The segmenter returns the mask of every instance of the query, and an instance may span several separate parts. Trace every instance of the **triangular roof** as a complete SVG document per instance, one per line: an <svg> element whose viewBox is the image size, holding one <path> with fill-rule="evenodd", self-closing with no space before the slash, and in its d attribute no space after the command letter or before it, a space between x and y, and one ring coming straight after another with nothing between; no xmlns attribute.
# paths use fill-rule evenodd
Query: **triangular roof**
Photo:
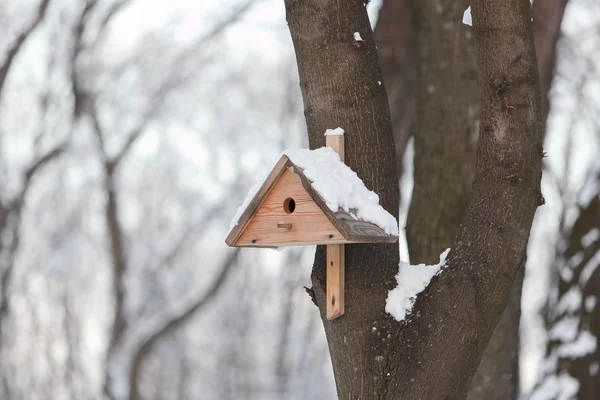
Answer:
<svg viewBox="0 0 600 400"><path fill-rule="evenodd" d="M229 246L272 247L295 245L394 242L398 240L398 231L396 219L378 204L378 196L366 188L358 176L340 160L338 155L329 147L315 150L294 150L285 152L260 187L251 191L243 205L239 208L226 242ZM283 213L286 193L292 193L298 201L298 212Z"/></svg>

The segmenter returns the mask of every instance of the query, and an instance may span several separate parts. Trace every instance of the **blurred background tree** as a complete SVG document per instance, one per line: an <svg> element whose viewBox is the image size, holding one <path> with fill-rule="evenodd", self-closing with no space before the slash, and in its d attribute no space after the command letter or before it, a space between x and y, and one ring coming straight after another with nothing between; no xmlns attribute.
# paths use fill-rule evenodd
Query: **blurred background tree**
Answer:
<svg viewBox="0 0 600 400"><path fill-rule="evenodd" d="M233 0L223 3L211 2L115 0L6 0L0 3L0 322L0 399L335 399L335 387L321 322L302 286L308 285L314 249L258 250L238 253L223 244L231 217L259 171L270 168L283 148L308 146L295 60L281 1ZM598 151L600 146L599 73L600 3L596 0L568 1L562 22L555 17L559 1L535 0L533 14L542 83L553 81L549 99L543 191L547 204L538 210L530 244L522 299L520 369L507 378L492 370L486 377L493 382L514 381L519 373L521 392L548 398L596 399L600 394L598 335L599 256ZM384 1L376 36L392 112L399 164L402 168L400 226L404 228L413 185L420 205L437 190L456 190L457 203L440 204L440 216L458 214L467 195L477 132L477 96L469 27L460 23L467 4L439 5L449 12L435 13L437 2ZM421 226L418 211L411 210L406 231L413 261L422 262L442 252L456 227ZM427 153L443 142L449 157L425 168L440 179L429 189L422 185ZM368 5L374 26L381 3ZM436 110L448 114L437 119L427 118ZM401 245L401 259L409 258L405 244ZM502 349L516 355L515 343ZM537 7L555 12L536 14ZM489 398L472 390L473 398ZM550 38L538 46L538 36Z"/></svg>

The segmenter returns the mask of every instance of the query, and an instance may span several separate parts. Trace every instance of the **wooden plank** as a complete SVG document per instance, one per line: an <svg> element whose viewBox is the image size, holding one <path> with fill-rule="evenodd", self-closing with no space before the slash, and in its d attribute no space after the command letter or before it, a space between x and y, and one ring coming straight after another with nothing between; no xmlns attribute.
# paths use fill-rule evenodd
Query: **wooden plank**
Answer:
<svg viewBox="0 0 600 400"><path fill-rule="evenodd" d="M342 209L335 213L335 215L338 221L340 221L346 228L342 231L345 237L348 241L366 243L394 243L398 241L398 236L388 235L383 229L376 225L367 221L357 220L354 216Z"/></svg>
<svg viewBox="0 0 600 400"><path fill-rule="evenodd" d="M279 160L267 178L263 183L258 191L240 217L236 225L232 229L225 241L228 246L235 246L240 236L254 214L258 209L279 179L287 169L285 168L291 164L286 156L284 154Z"/></svg>
<svg viewBox="0 0 600 400"><path fill-rule="evenodd" d="M238 242L234 247L243 247L266 248L274 248L281 247L298 246L317 245L340 244L352 244L365 243L363 242L353 242L343 238L339 239L330 239L311 241L304 241L306 240L298 241L277 241L273 243L256 242L256 243L245 243Z"/></svg>
<svg viewBox="0 0 600 400"><path fill-rule="evenodd" d="M337 318L343 315L345 311L344 286L345 270L345 245L327 245L326 251L327 253L326 290L327 296L327 308L326 306L327 319L330 320Z"/></svg>
<svg viewBox="0 0 600 400"><path fill-rule="evenodd" d="M331 147L340 157L341 161L345 160L344 137L343 135L330 135L326 136L326 145L327 147Z"/></svg>
<svg viewBox="0 0 600 400"><path fill-rule="evenodd" d="M326 288L327 302L326 311L327 319L330 320L337 318L343 315L345 311L344 280L345 276L345 245L341 244L332 244L327 246L326 251L327 255ZM328 135L326 138L326 146L330 147L339 154L342 163L345 157L344 140L344 135ZM325 206L325 210L329 208Z"/></svg>

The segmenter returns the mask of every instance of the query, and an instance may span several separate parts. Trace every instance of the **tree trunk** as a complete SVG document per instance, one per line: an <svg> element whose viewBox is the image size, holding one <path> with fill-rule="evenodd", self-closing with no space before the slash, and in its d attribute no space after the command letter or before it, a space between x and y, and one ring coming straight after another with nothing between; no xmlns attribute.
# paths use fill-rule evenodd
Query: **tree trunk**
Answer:
<svg viewBox="0 0 600 400"><path fill-rule="evenodd" d="M425 241L418 241L419 237L431 238L433 248L442 248L453 241L469 197L471 182L475 166L475 150L478 133L478 101L476 88L477 74L475 63L474 45L470 28L458 23L467 4L461 4L453 12L447 13L455 4L447 2L438 5L445 12L437 13L437 8L429 2L394 1L388 0L383 3L375 31L375 36L389 99L397 153L398 168L401 172L403 154L414 119L415 107L415 82L418 69L418 91L416 140L415 163L428 172L424 179L415 179L415 193L432 192L437 196L420 196L411 209L413 220L421 221L431 208L427 202L437 205L437 198L451 199L450 203L459 204L454 220L431 220L416 229L420 231L410 248L414 261L435 262L440 250L427 249ZM520 305L524 268L512 289L507 307L491 339L472 383L468 399L515 399L519 390L519 371L518 364ZM535 42L543 99L547 99L554 67L555 49L566 0L547 0L536 2L532 10ZM446 179L428 179L429 175L437 175L428 169L431 164L443 173L453 169ZM440 137L453 144L457 151L439 152ZM435 93L429 95L427 88L431 82L437 82ZM466 183L466 191L451 190ZM455 75L461 76L462 85L456 85ZM452 69L448 67L448 61L454 58ZM545 103L544 121L549 107ZM473 135L465 135L465 131L470 128ZM415 259L415 254L420 254L424 259ZM439 226L449 222L448 227ZM464 118L453 118L458 114ZM434 239L441 238L441 244Z"/></svg>
<svg viewBox="0 0 600 400"><path fill-rule="evenodd" d="M533 393L537 391L548 392L548 386L552 386L557 382L570 382L575 392L563 393L562 398L575 398L581 400L592 400L600 398L600 349L598 341L600 337L600 272L600 195L596 190L594 197L585 204L580 205L579 215L571 230L562 240L562 245L556 258L557 283L554 287L555 292L551 294L548 317L548 342L546 359L542 367L543 376ZM591 183L597 187L600 183L600 172ZM558 398L560 394L556 393L549 398Z"/></svg>
<svg viewBox="0 0 600 400"><path fill-rule="evenodd" d="M346 245L346 315L334 321L325 320L325 269L323 248L318 248L312 275L314 296L321 312L328 341L340 399L433 399L464 398L483 351L506 303L508 294L523 259L534 212L540 201L539 189L541 149L540 99L528 1L498 0L473 4L482 91L482 131L472 197L446 269L416 301L412 321L400 323L384 312L387 291L392 288L398 265L397 245ZM374 43L363 1L345 1L343 9L333 0L303 2L286 0L287 17L296 52L311 148L323 146L325 129L340 126L347 131L346 161L363 179L367 187L379 193L384 208L397 215L398 201L393 144L385 91L377 82L381 80ZM365 41L357 43L352 38L357 31Z"/></svg>
<svg viewBox="0 0 600 400"><path fill-rule="evenodd" d="M518 400L519 388L519 357L520 337L519 333L521 310L521 298L525 269L523 265L520 269L515 282L512 287L506 307L499 321L489 342L470 387L467 400Z"/></svg>
<svg viewBox="0 0 600 400"><path fill-rule="evenodd" d="M414 25L414 17L410 3L406 0L385 0L380 11L374 35L378 50L381 67L388 97L395 144L398 177L402 178L403 168L403 156L413 128L415 108L415 84L417 73L417 52L416 29Z"/></svg>
<svg viewBox="0 0 600 400"><path fill-rule="evenodd" d="M542 94L542 103L544 115L547 116L549 109L549 100L548 96L555 68L556 52L556 44L558 40L567 0L540 0L533 3L532 7L533 27L541 90ZM546 122L546 118L544 118L544 125Z"/></svg>
<svg viewBox="0 0 600 400"><path fill-rule="evenodd" d="M519 331L521 312L521 299L525 270L522 268L513 287L505 310L494 332L471 385L467 400L512 400L518 398L519 390L519 352L520 338ZM556 45L567 0L541 0L534 2L532 9L534 38L535 42L542 101L542 119L544 126L542 130L545 137L545 126L549 109L548 96L555 67Z"/></svg>
<svg viewBox="0 0 600 400"><path fill-rule="evenodd" d="M397 218L399 206L398 183L395 152L386 94L378 64L377 53L364 3L359 0L345 1L343 8L334 0L286 1L287 18L296 52L309 138L310 148L325 146L324 130L341 126L346 132L345 162L361 177L368 188L379 194L382 206ZM384 364L378 361L381 354L386 356L387 332L378 330L379 324L391 320L384 310L387 292L394 287L394 275L398 272L399 253L397 244L360 244L345 247L346 310L343 317L330 321L325 318L326 291L324 247L318 246L312 277L315 300L320 307L333 364L339 399L375 399L384 398L387 386ZM365 42L354 42L354 32L359 32Z"/></svg>
<svg viewBox="0 0 600 400"><path fill-rule="evenodd" d="M412 262L432 264L438 261L439 254L452 245L468 204L475 167L478 129L477 123L479 107L475 53L470 30L462 22L462 16L468 5L468 1L457 2L452 0L432 1L411 0L417 28L418 67L416 96L417 100L415 127L414 189L407 219L407 242Z"/></svg>

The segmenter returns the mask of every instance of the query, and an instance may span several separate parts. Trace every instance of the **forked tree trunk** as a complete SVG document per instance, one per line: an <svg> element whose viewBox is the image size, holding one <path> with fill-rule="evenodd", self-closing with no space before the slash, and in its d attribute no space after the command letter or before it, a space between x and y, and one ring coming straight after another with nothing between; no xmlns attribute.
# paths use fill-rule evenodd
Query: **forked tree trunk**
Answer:
<svg viewBox="0 0 600 400"><path fill-rule="evenodd" d="M318 249L313 270L313 292L324 322L340 399L447 399L464 398L483 352L504 307L512 284L523 260L534 212L540 201L540 161L541 157L540 100L528 1L522 0L475 2L473 6L481 82L482 101L481 136L472 198L448 261L448 267L418 299L410 323L399 323L384 312L387 291L394 286L394 276L398 269L398 254L396 245L351 245L346 247L346 315L332 322L325 319L325 268L322 248ZM287 17L296 51L311 148L324 145L324 129L342 126L347 132L346 160L371 189L379 193L383 207L396 215L398 202L393 143L385 92L378 83L381 79L372 35L363 2L352 0L339 4L334 0L286 1ZM357 44L352 37L358 31L365 41Z"/></svg>
<svg viewBox="0 0 600 400"><path fill-rule="evenodd" d="M417 35L417 76L415 132L414 188L407 220L407 242L412 262L433 264L438 261L439 254L452 245L468 204L475 167L478 127L476 123L479 117L479 105L475 51L470 30L462 22L462 16L469 1L440 0L411 0Z"/></svg>
<svg viewBox="0 0 600 400"><path fill-rule="evenodd" d="M415 176L415 195L410 220L417 222L409 228L411 259L415 262L435 262L441 250L452 243L468 201L472 177L475 169L475 152L479 118L477 78L474 43L470 28L461 23L463 13L469 2L440 1L385 0L380 10L375 32L386 89L388 94L399 168L402 167L403 152L410 133L415 135L415 170L424 172ZM471 386L467 400L517 399L519 390L519 370L518 365L520 306L524 269L521 269L510 295L506 308L487 347ZM532 9L534 37L543 99L547 98L554 66L555 48L566 0L539 0ZM437 208L445 218L423 218L431 215L431 208ZM451 214L443 209L451 204ZM546 102L544 109L544 121L548 108ZM444 204L438 204L440 198L445 199ZM439 177L444 179L431 179L431 175Z"/></svg>

